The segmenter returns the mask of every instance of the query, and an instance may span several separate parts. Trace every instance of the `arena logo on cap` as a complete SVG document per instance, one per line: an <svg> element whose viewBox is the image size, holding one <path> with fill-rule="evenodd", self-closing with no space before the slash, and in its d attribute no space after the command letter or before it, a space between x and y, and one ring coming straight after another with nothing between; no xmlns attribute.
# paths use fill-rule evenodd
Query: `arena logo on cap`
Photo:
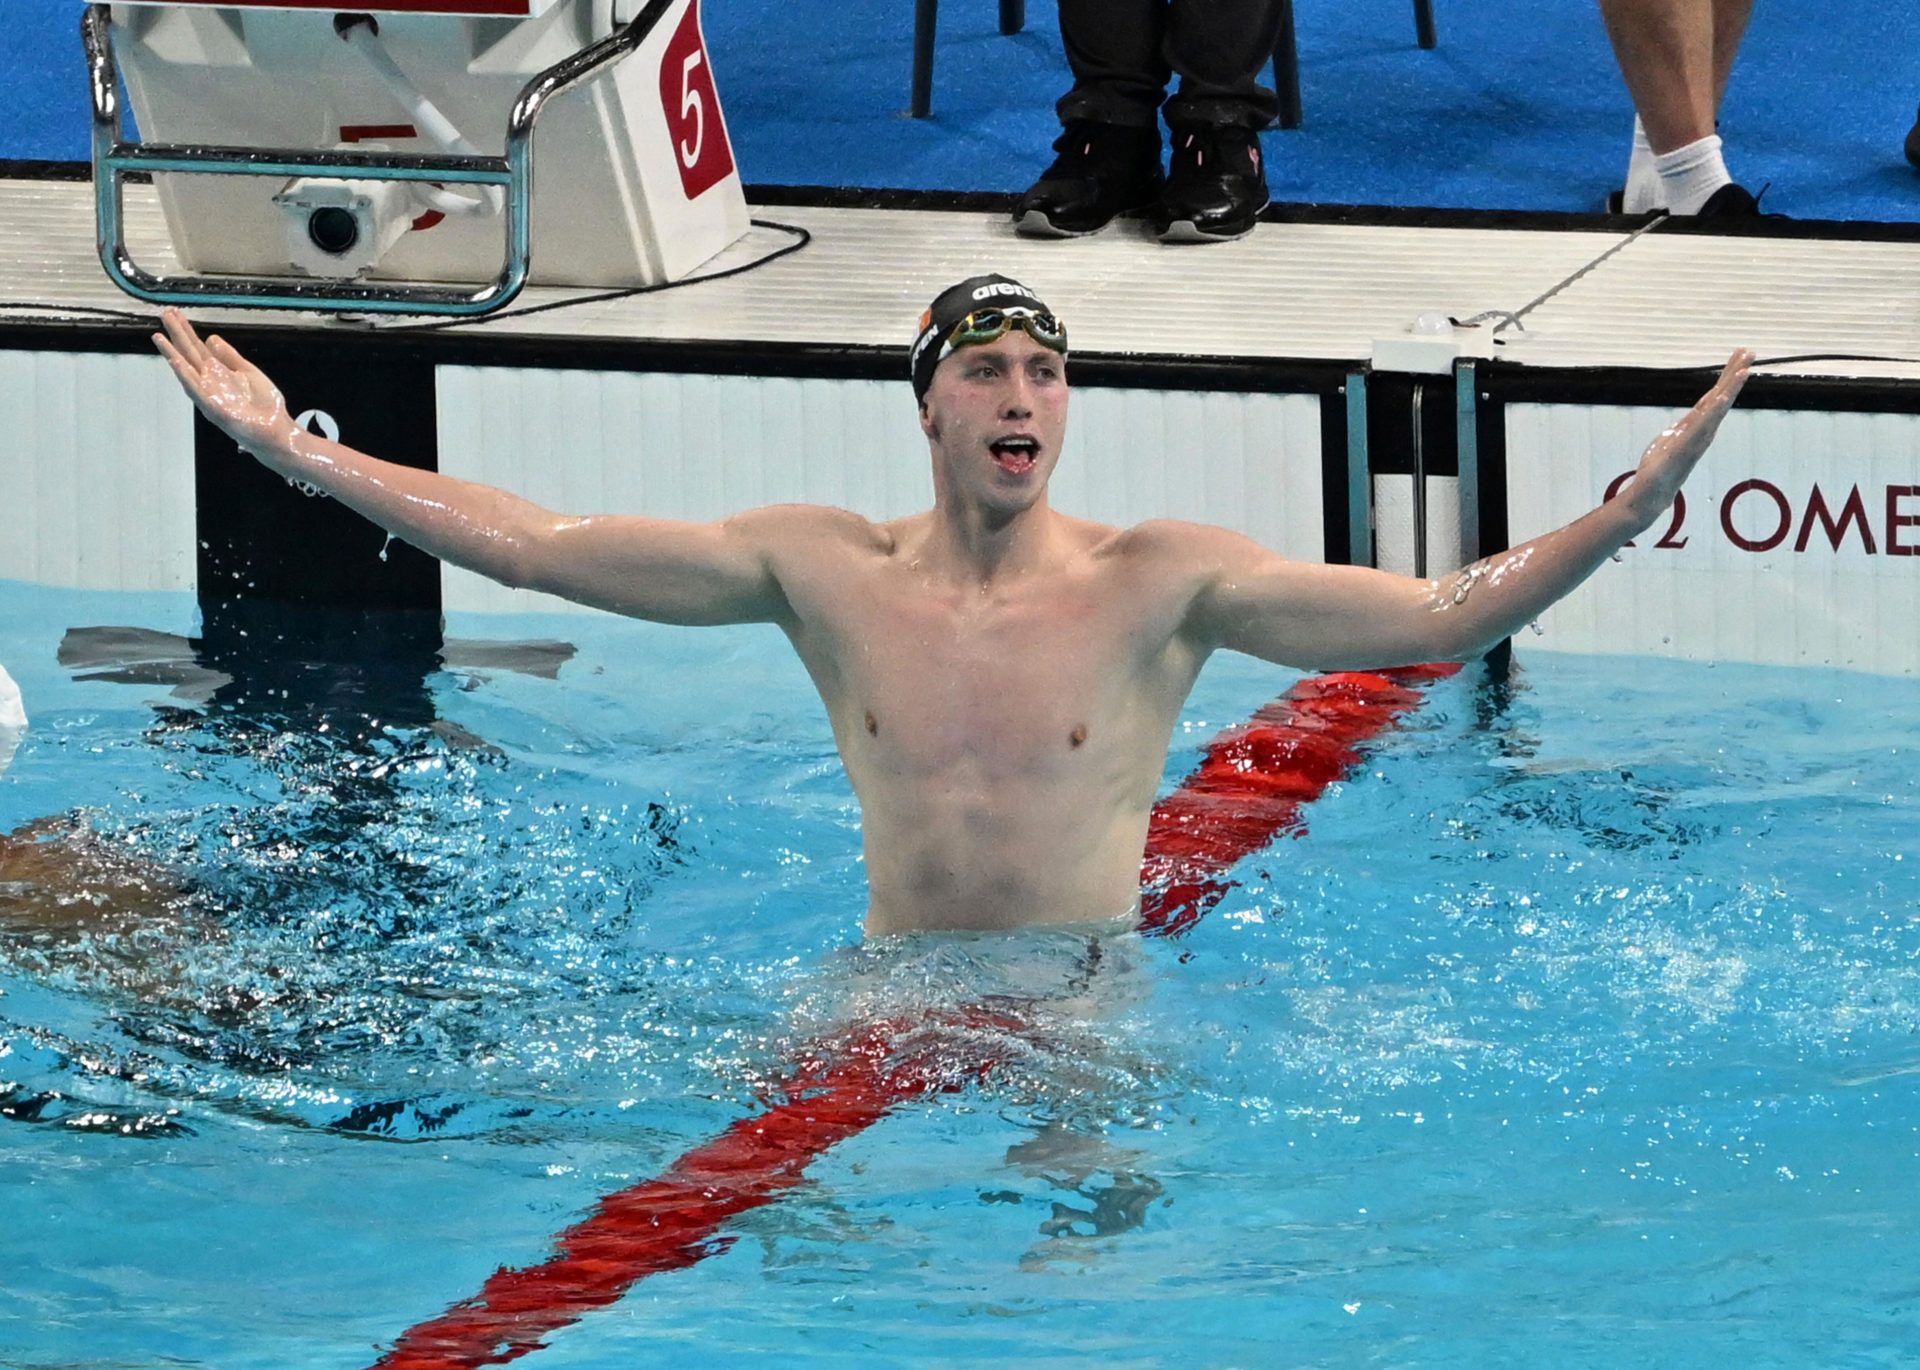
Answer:
<svg viewBox="0 0 1920 1370"><path fill-rule="evenodd" d="M1037 298L1030 289L1012 282L1002 282L983 285L974 289L971 296L976 302L997 295L1015 295L1030 299Z"/></svg>

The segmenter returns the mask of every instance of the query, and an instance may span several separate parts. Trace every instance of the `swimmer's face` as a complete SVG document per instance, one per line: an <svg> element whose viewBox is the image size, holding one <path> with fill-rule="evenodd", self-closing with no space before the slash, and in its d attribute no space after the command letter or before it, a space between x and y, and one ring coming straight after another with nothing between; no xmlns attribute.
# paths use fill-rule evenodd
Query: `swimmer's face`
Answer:
<svg viewBox="0 0 1920 1370"><path fill-rule="evenodd" d="M1069 402L1064 357L1016 329L989 343L959 348L938 365L921 407L921 425L934 450L937 486L1012 513L1039 500L1059 456Z"/></svg>

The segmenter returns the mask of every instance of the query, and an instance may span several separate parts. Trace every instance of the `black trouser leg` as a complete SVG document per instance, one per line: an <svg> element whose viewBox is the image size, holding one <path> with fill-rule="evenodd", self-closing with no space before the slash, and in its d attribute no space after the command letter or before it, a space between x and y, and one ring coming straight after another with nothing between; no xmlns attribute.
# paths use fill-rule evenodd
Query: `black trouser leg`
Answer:
<svg viewBox="0 0 1920 1370"><path fill-rule="evenodd" d="M1278 95L1257 80L1272 57L1282 19L1281 0L1173 0L1168 9L1163 51L1164 64L1181 77L1179 91L1165 108L1168 125L1194 125L1263 129L1279 116Z"/></svg>
<svg viewBox="0 0 1920 1370"><path fill-rule="evenodd" d="M1130 127L1157 128L1157 114L1171 73L1163 53L1169 0L1058 0L1062 39L1075 84L1056 105L1061 122L1090 121Z"/></svg>

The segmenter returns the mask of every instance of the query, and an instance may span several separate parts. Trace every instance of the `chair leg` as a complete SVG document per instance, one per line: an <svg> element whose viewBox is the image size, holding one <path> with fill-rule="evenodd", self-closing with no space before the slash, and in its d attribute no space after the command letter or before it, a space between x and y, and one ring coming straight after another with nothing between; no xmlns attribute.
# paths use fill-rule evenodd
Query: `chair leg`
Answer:
<svg viewBox="0 0 1920 1370"><path fill-rule="evenodd" d="M1414 10L1418 47L1430 50L1437 46L1437 36L1431 0L1414 0Z"/></svg>
<svg viewBox="0 0 1920 1370"><path fill-rule="evenodd" d="M931 89L938 0L916 0L910 113L913 118L926 118L930 112Z"/></svg>
<svg viewBox="0 0 1920 1370"><path fill-rule="evenodd" d="M1295 26L1292 0L1279 0L1278 8L1280 20L1273 60L1276 87L1280 103L1279 123L1282 128L1291 129L1301 127L1302 111Z"/></svg>
<svg viewBox="0 0 1920 1370"><path fill-rule="evenodd" d="M1025 0L999 0L999 22L1000 32L1004 35L1016 34L1023 30L1025 19Z"/></svg>

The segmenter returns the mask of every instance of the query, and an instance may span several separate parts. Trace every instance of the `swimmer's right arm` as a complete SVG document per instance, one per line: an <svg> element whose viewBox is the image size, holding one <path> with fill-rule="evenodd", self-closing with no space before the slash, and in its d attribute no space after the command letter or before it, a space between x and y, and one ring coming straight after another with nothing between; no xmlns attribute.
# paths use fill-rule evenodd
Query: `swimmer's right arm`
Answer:
<svg viewBox="0 0 1920 1370"><path fill-rule="evenodd" d="M532 588L635 617L686 624L784 621L791 611L772 564L773 552L794 514L766 509L707 524L624 516L576 517L558 514L497 488L386 462L309 432L293 421L273 381L219 336L203 341L179 310L168 309L154 341L202 414L275 473L310 484L426 553L514 587Z"/></svg>

